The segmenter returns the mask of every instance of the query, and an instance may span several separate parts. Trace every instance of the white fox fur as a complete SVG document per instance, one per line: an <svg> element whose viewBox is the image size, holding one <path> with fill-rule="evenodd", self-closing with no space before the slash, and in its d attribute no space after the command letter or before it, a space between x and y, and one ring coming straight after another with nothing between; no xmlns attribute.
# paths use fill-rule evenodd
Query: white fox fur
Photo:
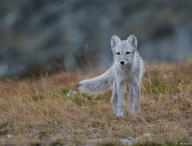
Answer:
<svg viewBox="0 0 192 146"><path fill-rule="evenodd" d="M120 40L119 36L113 35L111 39L111 46L114 57L114 62L112 66L103 74L97 77L90 79L81 81L77 86L79 90L85 93L102 93L104 92L112 89L112 94L111 101L113 110L117 117L122 117L124 114L124 90L126 85L128 84L130 90L129 91L129 106L130 112L131 114L135 114L140 112L140 92L141 88L140 85L141 81L144 71L144 65L143 61L141 57L137 51L137 39L134 35L130 35L127 39L128 40Z"/></svg>
<svg viewBox="0 0 192 146"><path fill-rule="evenodd" d="M81 81L78 85L79 88L82 92L87 93L92 93L94 94L103 93L107 91L112 89L113 85L113 84L112 67L104 73L97 77L90 79Z"/></svg>

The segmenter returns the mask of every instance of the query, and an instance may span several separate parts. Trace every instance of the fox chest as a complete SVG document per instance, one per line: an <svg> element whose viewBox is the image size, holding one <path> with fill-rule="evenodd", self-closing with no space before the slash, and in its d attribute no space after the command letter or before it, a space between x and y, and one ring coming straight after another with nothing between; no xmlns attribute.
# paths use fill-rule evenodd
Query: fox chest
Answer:
<svg viewBox="0 0 192 146"><path fill-rule="evenodd" d="M125 70L121 71L115 73L116 82L117 82L121 83L126 84L130 83L134 75L134 73L133 73L129 70Z"/></svg>

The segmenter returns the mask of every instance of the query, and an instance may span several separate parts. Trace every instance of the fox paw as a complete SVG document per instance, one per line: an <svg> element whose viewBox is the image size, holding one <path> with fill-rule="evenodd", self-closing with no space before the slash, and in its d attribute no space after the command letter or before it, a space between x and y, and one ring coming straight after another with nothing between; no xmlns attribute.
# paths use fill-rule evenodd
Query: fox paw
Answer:
<svg viewBox="0 0 192 146"><path fill-rule="evenodd" d="M116 118L122 118L123 116L124 115L116 114Z"/></svg>
<svg viewBox="0 0 192 146"><path fill-rule="evenodd" d="M119 111L118 109L116 116L117 117L123 117L124 113L123 111Z"/></svg>
<svg viewBox="0 0 192 146"><path fill-rule="evenodd" d="M140 113L140 109L136 110L130 110L130 113L133 115L139 114Z"/></svg>

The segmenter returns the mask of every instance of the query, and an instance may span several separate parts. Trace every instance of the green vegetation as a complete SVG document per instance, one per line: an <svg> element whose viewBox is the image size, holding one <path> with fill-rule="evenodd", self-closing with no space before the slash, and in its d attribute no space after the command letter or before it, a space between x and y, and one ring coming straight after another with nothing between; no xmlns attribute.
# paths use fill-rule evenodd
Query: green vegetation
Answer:
<svg viewBox="0 0 192 146"><path fill-rule="evenodd" d="M128 89L126 89L125 116L122 118L116 118L112 112L110 100L111 92L100 95L89 95L80 93L74 85L87 76L76 73L60 73L43 77L36 79L20 79L14 80L8 79L0 82L0 144L32 145L86 145L84 144L109 146L116 145L125 145L119 140L131 137L132 139L131 143L136 146L150 145L155 146L167 146L187 144L191 144L192 124L192 64L187 64L173 65L161 64L146 67L146 72L143 79L142 88L141 105L142 113L134 116L129 114L127 101Z"/></svg>

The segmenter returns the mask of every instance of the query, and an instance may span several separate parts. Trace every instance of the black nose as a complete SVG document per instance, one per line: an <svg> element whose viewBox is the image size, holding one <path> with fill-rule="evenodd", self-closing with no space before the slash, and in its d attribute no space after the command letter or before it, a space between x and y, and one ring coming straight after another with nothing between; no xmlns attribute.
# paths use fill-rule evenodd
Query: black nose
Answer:
<svg viewBox="0 0 192 146"><path fill-rule="evenodd" d="M123 65L124 63L124 61L119 62Z"/></svg>

